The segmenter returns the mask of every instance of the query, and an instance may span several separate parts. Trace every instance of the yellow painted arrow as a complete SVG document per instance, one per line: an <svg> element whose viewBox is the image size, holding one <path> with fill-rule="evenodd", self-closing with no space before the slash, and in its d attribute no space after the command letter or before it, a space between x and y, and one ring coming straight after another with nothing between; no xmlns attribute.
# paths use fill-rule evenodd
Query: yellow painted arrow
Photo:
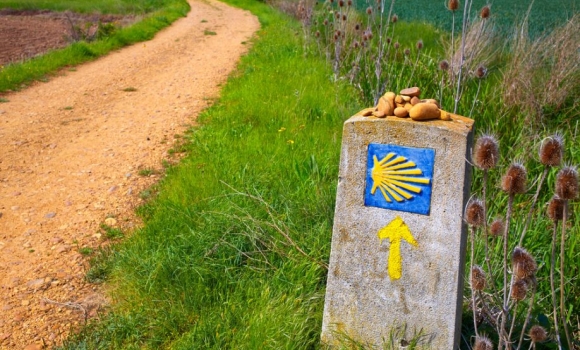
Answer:
<svg viewBox="0 0 580 350"><path fill-rule="evenodd" d="M401 239L403 239L413 246L417 246L418 244L412 235L408 227L402 219L398 216L386 226L378 231L378 236L381 241L387 238L390 240L390 249L388 263L388 272L391 279L395 280L401 278L402 274L402 259L400 249Z"/></svg>

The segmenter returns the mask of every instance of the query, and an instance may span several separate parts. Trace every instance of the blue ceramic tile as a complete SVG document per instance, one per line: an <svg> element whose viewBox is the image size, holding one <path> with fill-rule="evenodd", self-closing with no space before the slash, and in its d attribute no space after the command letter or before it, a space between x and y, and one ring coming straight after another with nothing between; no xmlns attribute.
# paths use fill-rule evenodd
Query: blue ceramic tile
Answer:
<svg viewBox="0 0 580 350"><path fill-rule="evenodd" d="M365 196L365 206L370 206L393 210L429 215L430 210L432 181L435 153L435 149L406 147L388 144L369 144L368 148Z"/></svg>

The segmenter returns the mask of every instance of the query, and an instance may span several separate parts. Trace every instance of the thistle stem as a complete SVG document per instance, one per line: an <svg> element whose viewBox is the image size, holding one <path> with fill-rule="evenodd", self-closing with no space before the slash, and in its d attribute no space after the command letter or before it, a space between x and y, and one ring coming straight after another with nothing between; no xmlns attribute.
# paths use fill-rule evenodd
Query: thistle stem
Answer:
<svg viewBox="0 0 580 350"><path fill-rule="evenodd" d="M544 170L539 181L538 186L528 213L524 227L522 231L518 245L522 246L525 235L526 235L527 229L531 221L532 214L538 199L541 188L544 182L548 172L549 168L548 166L545 166Z"/></svg>
<svg viewBox="0 0 580 350"><path fill-rule="evenodd" d="M467 11L470 1L466 0L464 6L464 10L462 28L461 51L459 66L459 72L457 82L457 89L455 97L454 112L452 113L456 114L458 107L458 103L461 98L461 82L465 56L465 40L467 25Z"/></svg>
<svg viewBox="0 0 580 350"><path fill-rule="evenodd" d="M451 78L451 82L453 85L455 76L453 66L454 66L455 46L454 36L455 28L455 12L453 9L452 14L452 21L451 42L451 55L450 66Z"/></svg>
<svg viewBox="0 0 580 350"><path fill-rule="evenodd" d="M537 288L537 283L534 282L534 285L533 285L531 298L527 313L524 320L524 324L522 328L518 344L516 350L520 349L522 344L526 328L528 323L529 317L532 311L534 304L535 296Z"/></svg>
<svg viewBox="0 0 580 350"><path fill-rule="evenodd" d="M555 272L556 256L556 249L557 229L558 225L556 219L554 222L554 227L552 237L551 257L550 276L550 283L552 296L552 300L554 316L554 324L556 340L558 345L558 349L562 350L561 340L560 338L558 326L557 301L554 279Z"/></svg>
<svg viewBox="0 0 580 350"><path fill-rule="evenodd" d="M505 342L506 348L509 346L509 339L501 339L504 332L508 314L508 307L507 303L508 299L507 281L508 269L508 261L507 257L508 245L508 236L510 223L513 204L514 197L513 193L508 196L508 205L506 215L506 220L504 233L503 240L504 240L503 245L503 297L502 314L501 325L499 331L500 338L498 350L502 350Z"/></svg>
<svg viewBox="0 0 580 350"><path fill-rule="evenodd" d="M490 284L492 291L495 295L495 278L493 278L490 260L489 255L488 229L487 216L487 200L486 196L487 192L488 171L486 168L483 172L483 184L482 191L483 199L484 207L483 205L484 213L484 223L483 221L485 243L484 247L485 251L485 260L490 278L491 282Z"/></svg>
<svg viewBox="0 0 580 350"><path fill-rule="evenodd" d="M562 226L561 235L560 268L560 306L563 328L564 328L569 349L573 349L570 336L566 320L565 299L564 287L565 279L565 275L564 271L565 265L565 255L566 223L568 207L568 200L563 200L563 211Z"/></svg>
<svg viewBox="0 0 580 350"><path fill-rule="evenodd" d="M474 99L472 103L472 105L471 109L469 113L469 116L471 116L473 115L473 111L477 102L477 99L480 91L481 85L481 79L482 79L481 77L478 81L478 87L476 91L476 93Z"/></svg>
<svg viewBox="0 0 580 350"><path fill-rule="evenodd" d="M475 291L473 288L473 284L471 287L472 296L472 300L473 320L475 333L478 338L479 336L477 324L477 317L476 302ZM473 274L474 253L475 243L474 245L475 237L475 227L471 225L470 224L471 238L471 245L470 268L470 273Z"/></svg>
<svg viewBox="0 0 580 350"><path fill-rule="evenodd" d="M517 314L517 310L519 303L517 300L514 304L513 315L511 324L510 329L508 335L508 341L510 340L512 335L515 324Z"/></svg>

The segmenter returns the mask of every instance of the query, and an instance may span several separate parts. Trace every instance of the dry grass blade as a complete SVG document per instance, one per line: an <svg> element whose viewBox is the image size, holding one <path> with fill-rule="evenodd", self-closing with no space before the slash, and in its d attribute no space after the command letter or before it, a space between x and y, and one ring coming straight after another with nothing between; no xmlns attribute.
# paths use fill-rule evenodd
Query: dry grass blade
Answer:
<svg viewBox="0 0 580 350"><path fill-rule="evenodd" d="M511 59L504 73L504 100L508 106L518 107L540 121L544 114L544 110L548 107L558 110L563 107L568 99L576 94L580 88L580 57L578 49L580 45L580 14L576 14L562 26L556 29L551 33L532 42L528 38L526 20L520 27L517 34L513 37L511 45ZM578 107L580 102L579 98L574 98L573 107Z"/></svg>
<svg viewBox="0 0 580 350"><path fill-rule="evenodd" d="M256 226L261 227L265 226L273 230L285 239L283 241L278 243L287 245L293 248L309 260L315 263L324 269L328 271L328 265L322 261L315 259L303 250L291 237L289 227L277 219L270 204L267 203L262 197L238 191L229 185L224 183L228 187L233 190L235 195L246 197L260 204L265 210L269 220L269 221L257 219L248 212L239 207L238 208L243 211L246 215L244 219L250 221ZM276 247L276 242L270 242L268 245L271 249L279 254L284 255L282 250ZM263 245L267 243L262 241Z"/></svg>

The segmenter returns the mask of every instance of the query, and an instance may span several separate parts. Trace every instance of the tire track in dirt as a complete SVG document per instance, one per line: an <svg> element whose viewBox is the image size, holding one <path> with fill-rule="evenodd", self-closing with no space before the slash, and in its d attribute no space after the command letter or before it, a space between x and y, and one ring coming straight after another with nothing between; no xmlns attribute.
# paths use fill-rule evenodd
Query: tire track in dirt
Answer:
<svg viewBox="0 0 580 350"><path fill-rule="evenodd" d="M100 286L87 283L85 277L88 261L79 251L82 247L96 248L105 242L98 232L102 222L126 229L139 224L133 213L134 206L141 203L139 193L155 182L157 177L139 176L142 169L160 169L162 160L169 158L168 150L180 140L177 135L182 134L194 121L196 116L219 92L219 85L224 82L239 58L248 48L245 44L259 27L257 19L247 11L235 9L213 0L201 1L190 1L192 9L186 18L179 20L151 40L113 53L97 61L80 66L46 83L39 83L23 91L6 96L9 102L0 105L0 267L0 349L14 349L51 347L62 342L71 329L83 324L85 316L94 317L107 302Z"/></svg>

